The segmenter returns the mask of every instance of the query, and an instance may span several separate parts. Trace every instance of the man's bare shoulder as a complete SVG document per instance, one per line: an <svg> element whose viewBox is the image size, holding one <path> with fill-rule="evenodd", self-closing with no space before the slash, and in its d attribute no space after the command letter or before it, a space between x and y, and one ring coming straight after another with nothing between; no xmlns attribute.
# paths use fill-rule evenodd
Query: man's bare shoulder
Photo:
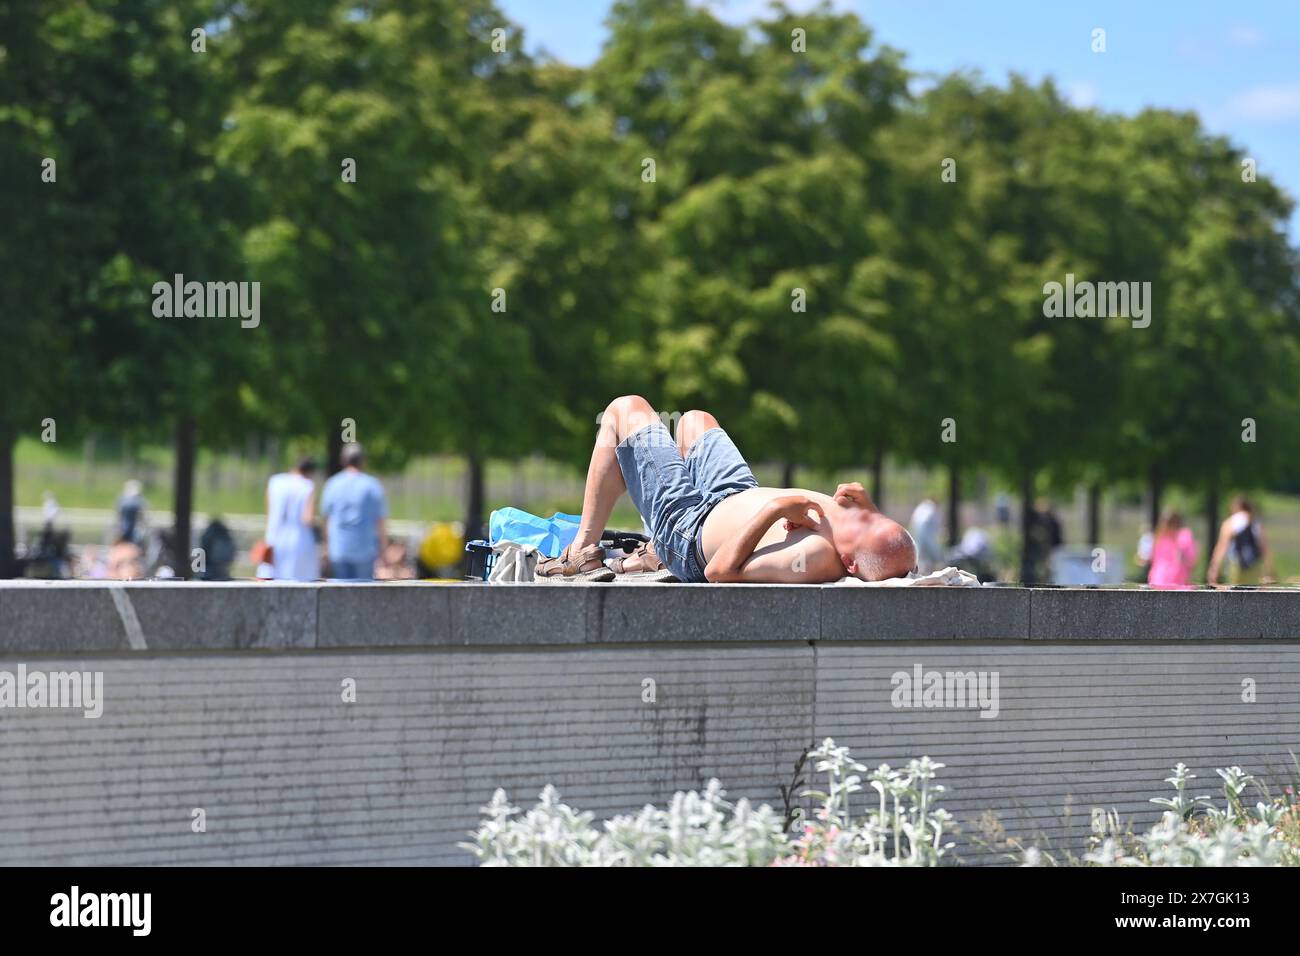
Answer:
<svg viewBox="0 0 1300 956"><path fill-rule="evenodd" d="M822 583L828 583L840 580L845 576L846 571L840 557L831 541L821 535L813 535L805 543L808 571L809 575Z"/></svg>

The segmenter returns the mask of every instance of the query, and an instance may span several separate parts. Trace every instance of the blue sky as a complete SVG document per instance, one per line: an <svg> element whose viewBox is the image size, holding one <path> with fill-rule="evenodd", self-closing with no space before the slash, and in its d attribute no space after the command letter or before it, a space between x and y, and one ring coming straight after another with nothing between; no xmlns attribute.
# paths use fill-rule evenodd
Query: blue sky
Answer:
<svg viewBox="0 0 1300 956"><path fill-rule="evenodd" d="M1036 80L1051 75L1075 104L1128 113L1149 106L1196 110L1209 130L1228 135L1258 161L1259 170L1283 185L1294 198L1300 197L1300 0L1260 0L1233 3L1213 0L836 0L834 6L856 12L874 28L878 41L905 51L910 69L925 73L977 68L990 80L1001 82L1013 70ZM527 45L574 64L587 65L599 55L609 0L497 0L506 13L524 28ZM743 23L766 10L766 0L720 0L709 4L724 19ZM1091 52L1091 33L1098 26L1106 31L1106 53ZM1300 242L1300 211L1291 220L1292 242ZM808 0L786 0L793 10L815 6Z"/></svg>

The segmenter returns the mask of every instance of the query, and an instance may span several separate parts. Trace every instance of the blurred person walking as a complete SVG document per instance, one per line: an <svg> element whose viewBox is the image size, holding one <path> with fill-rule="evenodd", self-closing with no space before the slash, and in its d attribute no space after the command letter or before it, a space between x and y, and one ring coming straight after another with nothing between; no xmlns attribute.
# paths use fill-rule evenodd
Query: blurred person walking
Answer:
<svg viewBox="0 0 1300 956"><path fill-rule="evenodd" d="M940 533L941 523L939 507L933 499L927 497L917 504L910 518L908 530L915 542L917 551L917 572L924 575L937 569L944 556Z"/></svg>
<svg viewBox="0 0 1300 956"><path fill-rule="evenodd" d="M1272 552L1259 521L1255 507L1244 495L1238 495L1233 500L1231 513L1221 526L1219 535L1207 572L1207 582L1217 585L1224 560L1229 563L1229 583L1235 585L1252 585L1270 582L1276 578Z"/></svg>
<svg viewBox="0 0 1300 956"><path fill-rule="evenodd" d="M326 536L331 580L373 580L376 559L386 541L385 522L389 512L381 482L364 471L365 456L361 444L351 443L344 446L339 459L344 468L326 482L321 496L321 514L327 519Z"/></svg>
<svg viewBox="0 0 1300 956"><path fill-rule="evenodd" d="M312 478L318 467L312 458L302 458L293 470L273 475L269 480L266 492L267 522L265 540L271 551L271 576L277 580L312 581L320 577L320 564L314 527L316 487Z"/></svg>
<svg viewBox="0 0 1300 956"><path fill-rule="evenodd" d="M47 490L42 493L42 519L43 527L46 533L52 533L61 514L61 510L53 491Z"/></svg>
<svg viewBox="0 0 1300 956"><path fill-rule="evenodd" d="M1005 527L1010 527L1012 517L1010 496L1004 491L999 491L995 498L995 510L996 520L999 525Z"/></svg>
<svg viewBox="0 0 1300 956"><path fill-rule="evenodd" d="M29 546L25 561L25 576L48 579L59 579L71 576L73 559L69 547L70 532L57 527L60 516L60 508L52 491L46 490L42 496L42 527L35 544Z"/></svg>
<svg viewBox="0 0 1300 956"><path fill-rule="evenodd" d="M227 526L219 516L213 516L199 539L199 546L204 556L203 566L199 576L203 581L227 581L231 579L230 571L237 554L235 539Z"/></svg>
<svg viewBox="0 0 1300 956"><path fill-rule="evenodd" d="M1183 517L1177 510L1169 509L1164 512L1153 536L1147 582L1152 587L1172 588L1189 586L1197 559L1198 550L1192 531L1187 527Z"/></svg>
<svg viewBox="0 0 1300 956"><path fill-rule="evenodd" d="M1050 501L1043 496L1036 500L1025 521L1025 550L1027 558L1023 584L1030 585L1051 582L1050 558L1053 552L1064 544L1062 527Z"/></svg>
<svg viewBox="0 0 1300 956"><path fill-rule="evenodd" d="M147 505L142 495L142 483L136 479L129 479L124 483L123 492L115 506L118 518L116 541L126 541L141 544L144 537L144 516Z"/></svg>

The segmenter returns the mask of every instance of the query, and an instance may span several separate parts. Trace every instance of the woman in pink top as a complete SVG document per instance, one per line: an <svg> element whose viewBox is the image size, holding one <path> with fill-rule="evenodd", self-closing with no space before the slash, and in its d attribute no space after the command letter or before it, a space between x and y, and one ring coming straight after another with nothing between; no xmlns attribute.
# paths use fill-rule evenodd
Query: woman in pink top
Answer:
<svg viewBox="0 0 1300 956"><path fill-rule="evenodd" d="M1186 527L1180 512L1170 510L1165 512L1156 530L1147 584L1154 587L1185 587L1190 585L1192 572L1197 560L1197 547L1191 530Z"/></svg>

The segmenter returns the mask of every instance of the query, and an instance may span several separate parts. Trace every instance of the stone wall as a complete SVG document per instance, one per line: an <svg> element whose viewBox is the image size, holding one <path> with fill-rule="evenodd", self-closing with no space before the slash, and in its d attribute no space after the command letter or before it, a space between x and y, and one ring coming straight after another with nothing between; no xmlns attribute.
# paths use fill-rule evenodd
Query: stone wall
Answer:
<svg viewBox="0 0 1300 956"><path fill-rule="evenodd" d="M555 783L566 800L602 815L633 810L719 776L730 794L775 803L796 759L810 741L832 735L870 765L927 754L945 764L946 805L963 825L961 854L972 863L992 860L971 841L986 810L1013 834L1076 848L1086 836L1090 805L1113 807L1142 827L1154 819L1169 767L1183 760L1215 791L1215 767L1233 765L1278 778L1300 751L1300 592L911 589L787 586L629 586L333 585L17 582L0 585L0 671L102 671L103 716L68 709L0 708L0 864L464 864L471 859L457 847L498 785L526 805L546 783ZM901 706L894 674L924 672L997 675L997 717L980 717L980 706ZM196 808L204 811L206 833L191 828Z"/></svg>

